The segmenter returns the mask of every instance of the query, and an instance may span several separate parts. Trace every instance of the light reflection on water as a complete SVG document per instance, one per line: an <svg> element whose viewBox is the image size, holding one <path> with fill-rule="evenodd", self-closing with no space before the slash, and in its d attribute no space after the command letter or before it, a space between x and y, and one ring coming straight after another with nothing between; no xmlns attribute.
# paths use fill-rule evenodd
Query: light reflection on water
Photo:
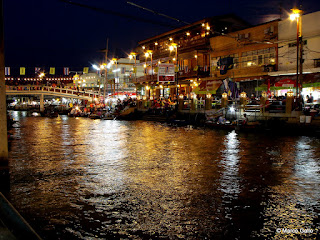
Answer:
<svg viewBox="0 0 320 240"><path fill-rule="evenodd" d="M246 239L250 238L282 239L284 235L275 233L277 228L311 228L315 232L319 225L320 142L317 138L301 137L269 136L199 129L172 128L159 123L93 120L84 118L70 118L63 116L55 118L27 117L19 115L20 128L16 128L10 154L11 180L11 200L16 207L28 220L44 239L117 239L121 238L138 239L144 238L199 239ZM316 237L315 233L306 237Z"/></svg>

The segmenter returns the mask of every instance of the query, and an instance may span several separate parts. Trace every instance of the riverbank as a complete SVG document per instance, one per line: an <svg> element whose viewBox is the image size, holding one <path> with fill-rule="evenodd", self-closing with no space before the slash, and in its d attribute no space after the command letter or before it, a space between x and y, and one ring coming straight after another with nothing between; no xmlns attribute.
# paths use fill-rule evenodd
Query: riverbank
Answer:
<svg viewBox="0 0 320 240"><path fill-rule="evenodd" d="M277 113L244 112L246 113L248 120L248 124L250 127L237 128L237 126L230 124L234 121L236 121L242 117L244 113L225 114L225 115L231 126L227 126L214 124L210 124L213 122L217 123L220 113L213 116L209 124L207 124L210 115L215 112L211 110L195 111L186 110L162 112L158 113L151 110L138 109L135 113L135 115L130 116L130 120L136 119L148 121L166 122L166 123L178 126L184 126L191 125L201 127L213 127L219 129L230 130L270 132L275 131L280 133L304 135L302 134L320 136L320 116L312 116L307 117L301 112L292 112L291 114Z"/></svg>

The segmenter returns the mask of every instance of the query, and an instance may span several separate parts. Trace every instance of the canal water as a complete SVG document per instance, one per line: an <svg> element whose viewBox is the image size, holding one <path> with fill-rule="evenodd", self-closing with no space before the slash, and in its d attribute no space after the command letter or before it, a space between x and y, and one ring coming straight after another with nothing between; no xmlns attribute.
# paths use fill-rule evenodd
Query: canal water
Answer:
<svg viewBox="0 0 320 240"><path fill-rule="evenodd" d="M9 196L12 203L40 235L44 239L285 239L315 239L319 237L320 191L320 139L314 137L229 132L206 129L194 129L179 127L173 127L154 122L103 120L94 120L86 118L72 118L61 116L57 118L27 117L25 112L13 112L14 117L19 121L19 126L14 129L10 152L10 166L11 188Z"/></svg>

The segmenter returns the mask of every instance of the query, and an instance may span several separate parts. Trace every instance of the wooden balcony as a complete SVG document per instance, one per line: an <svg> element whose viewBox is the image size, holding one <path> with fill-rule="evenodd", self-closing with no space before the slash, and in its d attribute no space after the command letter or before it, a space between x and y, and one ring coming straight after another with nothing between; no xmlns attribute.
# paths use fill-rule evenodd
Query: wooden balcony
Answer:
<svg viewBox="0 0 320 240"><path fill-rule="evenodd" d="M194 78L201 77L199 78L209 77L210 75L210 69L208 66L207 71L204 71L204 67L199 66L197 71L194 70L194 69L186 71L184 70L180 70L178 73L178 79L182 79L181 80L188 78ZM153 74L155 75L147 75L140 77L132 81L136 84L147 82L156 82L158 81L157 74Z"/></svg>
<svg viewBox="0 0 320 240"><path fill-rule="evenodd" d="M184 70L180 70L178 75L179 79L192 78L201 77L199 78L209 77L210 75L210 67L207 68L207 71L204 71L204 67L200 66L196 72L194 69L186 71Z"/></svg>
<svg viewBox="0 0 320 240"><path fill-rule="evenodd" d="M190 49L195 50L198 48L204 48L211 45L210 44L209 38L201 37L199 36L198 38L182 40L179 41L179 45L178 52L179 54L179 50L181 52L183 52Z"/></svg>
<svg viewBox="0 0 320 240"><path fill-rule="evenodd" d="M147 82L157 82L158 76L157 74L153 75L147 75L140 77L139 77L134 81L133 82L137 84Z"/></svg>
<svg viewBox="0 0 320 240"><path fill-rule="evenodd" d="M205 49L209 47L210 47L210 42L209 38L205 37L201 37L200 35L193 38L180 40L178 42L179 47L178 48L178 54L199 49ZM169 57L169 55L173 57L174 56L174 52L170 52L167 45L162 45L164 46L159 46L154 48L153 51L153 57L154 59L158 59L162 58ZM143 53L140 53L140 58L141 62L144 62L145 60Z"/></svg>

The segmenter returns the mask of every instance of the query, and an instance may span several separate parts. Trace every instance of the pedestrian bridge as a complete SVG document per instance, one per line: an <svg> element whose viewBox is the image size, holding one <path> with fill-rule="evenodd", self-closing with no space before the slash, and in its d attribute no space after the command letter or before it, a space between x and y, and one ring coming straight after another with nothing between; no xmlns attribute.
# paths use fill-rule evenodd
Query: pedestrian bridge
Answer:
<svg viewBox="0 0 320 240"><path fill-rule="evenodd" d="M83 91L73 90L75 89L62 88L43 86L6 86L6 95L16 96L21 95L39 95L43 97L44 95L48 96L52 96L68 98L87 100L93 100L102 96L99 92L95 92L90 90Z"/></svg>

